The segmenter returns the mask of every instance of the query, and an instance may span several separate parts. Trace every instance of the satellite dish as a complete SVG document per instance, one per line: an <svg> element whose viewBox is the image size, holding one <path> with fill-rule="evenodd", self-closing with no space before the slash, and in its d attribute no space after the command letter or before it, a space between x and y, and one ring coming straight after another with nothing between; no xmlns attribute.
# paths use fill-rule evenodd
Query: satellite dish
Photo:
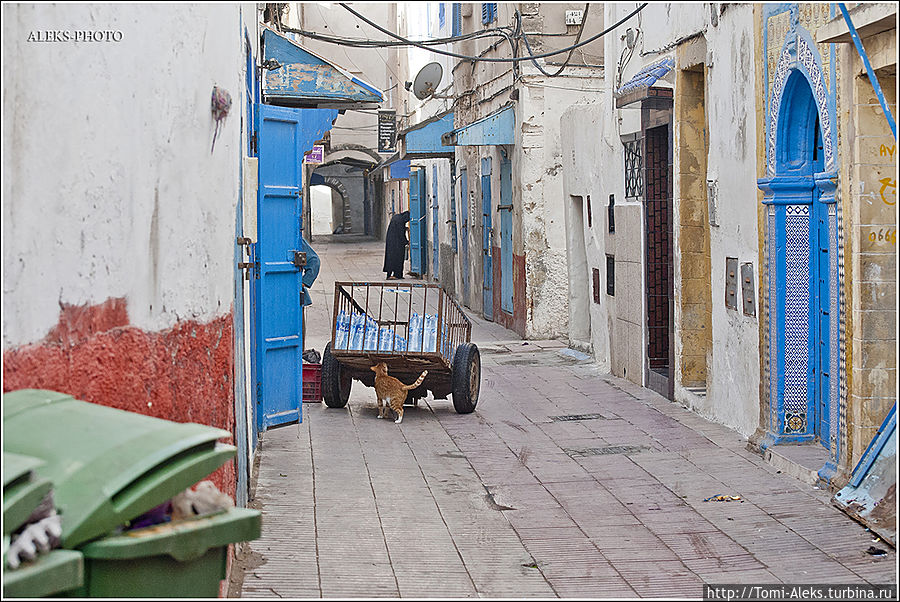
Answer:
<svg viewBox="0 0 900 602"><path fill-rule="evenodd" d="M435 61L424 66L418 73L415 78L413 85L413 91L415 96L420 100L424 100L430 96L434 95L441 81L443 69L441 65Z"/></svg>

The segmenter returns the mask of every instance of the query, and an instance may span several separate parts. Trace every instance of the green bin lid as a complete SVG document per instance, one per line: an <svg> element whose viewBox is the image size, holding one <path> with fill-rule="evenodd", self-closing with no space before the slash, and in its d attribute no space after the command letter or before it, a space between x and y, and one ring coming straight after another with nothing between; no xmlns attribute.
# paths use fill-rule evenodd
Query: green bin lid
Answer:
<svg viewBox="0 0 900 602"><path fill-rule="evenodd" d="M159 524L106 537L87 544L80 550L86 558L97 559L120 560L168 555L180 562L192 561L206 553L209 549L258 538L261 532L261 514L258 510L243 508L231 508L226 511L206 516Z"/></svg>
<svg viewBox="0 0 900 602"><path fill-rule="evenodd" d="M53 481L55 502L62 517L62 546L72 548L105 534L183 491L219 467L234 455L236 447L217 443L217 439L232 436L228 431L198 424L173 422L76 400L68 395L44 390L20 390L3 395L3 446L5 450L38 458L46 462L34 472Z"/></svg>
<svg viewBox="0 0 900 602"><path fill-rule="evenodd" d="M39 459L3 451L3 534L11 534L22 525L50 490L52 486L48 479L37 478L32 471L45 463Z"/></svg>
<svg viewBox="0 0 900 602"><path fill-rule="evenodd" d="M83 582L83 561L82 554L76 551L59 549L40 556L33 562L27 563L14 570L5 567L3 574L3 585L2 592L4 598L33 597L44 597L62 593L80 587Z"/></svg>

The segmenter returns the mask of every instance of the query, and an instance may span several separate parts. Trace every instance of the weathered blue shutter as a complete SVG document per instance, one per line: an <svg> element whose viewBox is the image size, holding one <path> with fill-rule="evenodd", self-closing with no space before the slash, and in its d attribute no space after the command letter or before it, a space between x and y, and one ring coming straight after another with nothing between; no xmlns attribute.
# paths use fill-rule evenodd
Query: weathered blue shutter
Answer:
<svg viewBox="0 0 900 602"><path fill-rule="evenodd" d="M440 2L438 14L439 18L439 29L443 29L445 25L445 4Z"/></svg>
<svg viewBox="0 0 900 602"><path fill-rule="evenodd" d="M493 281L492 242L491 238L492 226L491 181L491 157L482 158L482 175L481 179L482 189L482 243L483 253L482 264L483 286L483 314L486 319L493 321Z"/></svg>
<svg viewBox="0 0 900 602"><path fill-rule="evenodd" d="M461 35L462 31L461 12L461 3L452 3L452 36L457 36Z"/></svg>
<svg viewBox="0 0 900 602"><path fill-rule="evenodd" d="M511 163L507 158L500 162L500 203L498 207L500 219L501 238L501 309L508 313L513 315L513 264L512 241L512 208Z"/></svg>
<svg viewBox="0 0 900 602"><path fill-rule="evenodd" d="M497 3L482 3L482 24L488 24L496 20L497 16Z"/></svg>
<svg viewBox="0 0 900 602"><path fill-rule="evenodd" d="M415 274L423 275L421 239L420 231L422 227L422 204L420 195L419 178L424 175L419 169L414 169L410 171L409 180L409 202L410 220L409 224L410 230L410 271Z"/></svg>

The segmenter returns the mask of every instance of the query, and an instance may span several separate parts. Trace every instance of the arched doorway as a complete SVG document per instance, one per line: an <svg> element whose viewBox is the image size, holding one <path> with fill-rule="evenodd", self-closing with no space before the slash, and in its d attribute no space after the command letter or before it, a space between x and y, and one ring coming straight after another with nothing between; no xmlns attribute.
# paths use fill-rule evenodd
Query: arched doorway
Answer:
<svg viewBox="0 0 900 602"><path fill-rule="evenodd" d="M828 99L824 96L820 70L811 51L813 45L798 34L782 55L771 98L767 165L770 176L759 180L759 186L765 192L766 220L769 422L770 443L806 441L816 441L830 452L830 458L819 474L828 479L836 467L839 422L838 367L839 346L838 329L839 319L837 254L838 250L835 195L836 174Z"/></svg>

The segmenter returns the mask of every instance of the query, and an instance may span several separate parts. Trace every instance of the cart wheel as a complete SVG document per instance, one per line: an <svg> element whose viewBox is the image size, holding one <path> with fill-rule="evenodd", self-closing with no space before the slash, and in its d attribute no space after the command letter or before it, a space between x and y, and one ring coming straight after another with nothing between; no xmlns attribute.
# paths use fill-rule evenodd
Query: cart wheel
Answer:
<svg viewBox="0 0 900 602"><path fill-rule="evenodd" d="M477 346L472 343L461 343L454 352L452 371L452 397L454 407L457 413L466 414L474 411L478 400L480 385L480 356Z"/></svg>
<svg viewBox="0 0 900 602"><path fill-rule="evenodd" d="M352 378L331 353L330 342L325 347L322 359L322 380L321 384L323 396L326 405L331 408L344 408L348 401L352 382Z"/></svg>

